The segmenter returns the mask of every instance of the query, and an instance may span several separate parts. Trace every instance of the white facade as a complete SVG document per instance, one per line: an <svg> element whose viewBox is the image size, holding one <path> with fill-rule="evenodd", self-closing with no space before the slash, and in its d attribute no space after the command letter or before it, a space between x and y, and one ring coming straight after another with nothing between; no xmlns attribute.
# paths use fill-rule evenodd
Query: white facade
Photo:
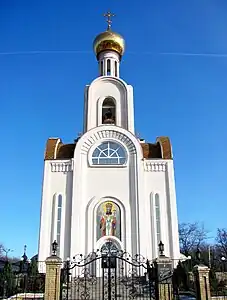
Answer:
<svg viewBox="0 0 227 300"><path fill-rule="evenodd" d="M164 158L164 145L159 144L162 157L152 158L146 158L142 146L143 142L134 135L134 116L133 93L132 87L119 78L119 55L112 51L105 51L100 54L99 61L100 76L85 88L84 113L84 133L74 145L74 156L59 159L58 154L63 144L60 139L48 139L44 169L38 261L44 261L51 253L51 243L56 239L59 245L59 256L64 260L77 254L87 254L94 250L101 249L107 240L112 240L118 248L133 254L140 254L150 259L156 258L158 254L158 244L161 240L165 246L165 255L175 259L179 258L179 248L178 227L173 160Z"/></svg>

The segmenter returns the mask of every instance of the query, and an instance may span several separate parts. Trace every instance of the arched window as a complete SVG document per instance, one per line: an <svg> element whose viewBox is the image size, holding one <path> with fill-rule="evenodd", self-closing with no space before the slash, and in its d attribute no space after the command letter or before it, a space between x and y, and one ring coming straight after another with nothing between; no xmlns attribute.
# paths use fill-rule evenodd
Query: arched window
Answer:
<svg viewBox="0 0 227 300"><path fill-rule="evenodd" d="M109 255L107 254L116 255L119 250L116 244L112 241L107 241L101 248L101 253L104 255Z"/></svg>
<svg viewBox="0 0 227 300"><path fill-rule="evenodd" d="M55 232L55 223L56 225L55 219L56 211L55 213L56 209L56 195L53 196L52 208L52 212L51 227L51 232L50 247L50 253L52 253L52 244L55 239L56 239Z"/></svg>
<svg viewBox="0 0 227 300"><path fill-rule="evenodd" d="M103 60L102 62L101 60L100 67L100 73L102 77L104 73L104 71Z"/></svg>
<svg viewBox="0 0 227 300"><path fill-rule="evenodd" d="M60 249L61 233L61 222L62 206L62 195L58 195L57 208L57 238L56 238L58 245L58 254L59 256Z"/></svg>
<svg viewBox="0 0 227 300"><path fill-rule="evenodd" d="M105 124L115 124L115 120L116 108L115 103L113 99L114 98L109 97L105 99L102 106L102 123Z"/></svg>
<svg viewBox="0 0 227 300"><path fill-rule="evenodd" d="M124 165L126 162L127 157L125 149L119 144L115 142L110 141L106 141L96 147L92 154L92 164L95 165Z"/></svg>
<svg viewBox="0 0 227 300"><path fill-rule="evenodd" d="M107 61L107 75L110 76L111 74L111 62L109 58Z"/></svg>
<svg viewBox="0 0 227 300"><path fill-rule="evenodd" d="M101 237L108 236L114 236L120 239L121 239L121 214L119 206L111 200L103 202L98 206L97 213L97 239L98 241Z"/></svg>
<svg viewBox="0 0 227 300"><path fill-rule="evenodd" d="M58 244L57 256L58 255L60 255L60 250L61 234L61 230L62 204L62 195L60 194L55 194L53 197L52 212L51 231L51 241L50 239L51 253L52 251L52 244L54 240L56 240Z"/></svg>
<svg viewBox="0 0 227 300"><path fill-rule="evenodd" d="M159 194L155 194L155 212L156 226L156 230L157 246L161 240L161 232L160 215L160 203Z"/></svg>
<svg viewBox="0 0 227 300"><path fill-rule="evenodd" d="M116 60L115 62L115 75L117 78L118 74L118 65Z"/></svg>

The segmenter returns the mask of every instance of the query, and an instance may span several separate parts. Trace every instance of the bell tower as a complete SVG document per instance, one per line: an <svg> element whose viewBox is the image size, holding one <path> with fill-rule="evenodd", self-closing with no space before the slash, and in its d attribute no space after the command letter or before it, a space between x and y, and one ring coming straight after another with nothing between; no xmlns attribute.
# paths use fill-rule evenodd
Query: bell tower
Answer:
<svg viewBox="0 0 227 300"><path fill-rule="evenodd" d="M123 128L133 133L134 133L134 119L133 96L133 91L132 86L126 84L120 77L120 64L125 48L125 43L124 39L120 34L113 31L111 27L112 23L112 19L115 15L110 12L108 12L103 15L107 18L107 30L97 35L93 43L94 50L98 63L98 77L88 86L86 86L85 93L84 118L84 132L96 127L103 125L115 125Z"/></svg>

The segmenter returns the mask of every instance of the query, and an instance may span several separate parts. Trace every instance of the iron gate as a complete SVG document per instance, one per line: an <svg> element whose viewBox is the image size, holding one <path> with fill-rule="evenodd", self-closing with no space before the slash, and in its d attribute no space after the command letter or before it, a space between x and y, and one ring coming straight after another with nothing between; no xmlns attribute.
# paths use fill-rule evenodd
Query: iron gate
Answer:
<svg viewBox="0 0 227 300"><path fill-rule="evenodd" d="M72 262L68 261L66 262L62 271L61 288L62 299L67 299L78 300L82 299L97 300L136 299L151 299L155 298L155 282L154 277L152 274L153 269L150 265L149 261L140 255L131 256L131 255L125 252L118 250L114 244L108 241L100 251L94 252L85 257L82 255L75 256Z"/></svg>

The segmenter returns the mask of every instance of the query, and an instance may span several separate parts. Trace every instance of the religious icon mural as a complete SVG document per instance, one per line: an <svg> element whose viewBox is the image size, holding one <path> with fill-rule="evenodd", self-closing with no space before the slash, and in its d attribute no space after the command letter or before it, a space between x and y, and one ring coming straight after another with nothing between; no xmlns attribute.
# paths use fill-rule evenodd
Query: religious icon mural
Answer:
<svg viewBox="0 0 227 300"><path fill-rule="evenodd" d="M99 239L104 236L114 236L120 239L121 239L121 221L120 210L119 206L115 203L111 201L104 201L106 202L100 204L97 210L97 239Z"/></svg>

